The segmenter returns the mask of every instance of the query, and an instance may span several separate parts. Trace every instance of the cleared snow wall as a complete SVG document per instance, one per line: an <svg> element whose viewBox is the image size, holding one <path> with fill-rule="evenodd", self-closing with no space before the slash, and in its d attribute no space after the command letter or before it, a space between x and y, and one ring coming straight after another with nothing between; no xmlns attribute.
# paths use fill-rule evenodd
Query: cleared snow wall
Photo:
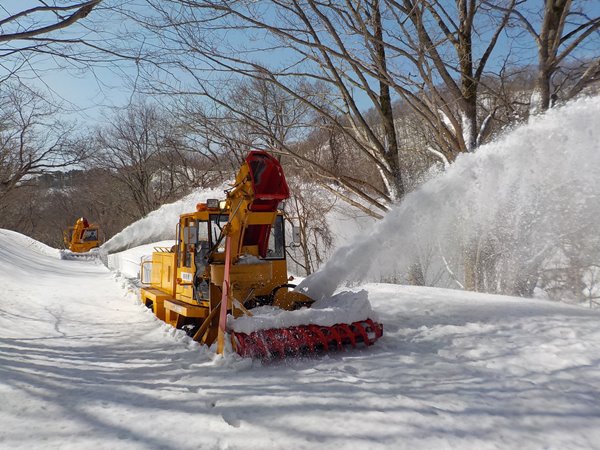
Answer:
<svg viewBox="0 0 600 450"><path fill-rule="evenodd" d="M336 251L325 266L300 286L316 298L328 296L340 285L384 279L406 282L412 279L432 286L451 287L526 296L542 293L565 300L592 302L597 295L600 259L600 97L577 101L549 112L510 132L496 142L480 147L475 154L462 155L444 174L428 182L408 196L371 230L369 235Z"/></svg>
<svg viewBox="0 0 600 450"><path fill-rule="evenodd" d="M188 213L195 211L197 203L204 202L209 198L215 198L220 199L224 197L224 190L229 186L225 184L213 189L200 189L173 203L163 205L143 218L125 228L102 245L101 251L106 254L115 253L123 251L131 248L166 240L175 239L177 225L181 214Z"/></svg>

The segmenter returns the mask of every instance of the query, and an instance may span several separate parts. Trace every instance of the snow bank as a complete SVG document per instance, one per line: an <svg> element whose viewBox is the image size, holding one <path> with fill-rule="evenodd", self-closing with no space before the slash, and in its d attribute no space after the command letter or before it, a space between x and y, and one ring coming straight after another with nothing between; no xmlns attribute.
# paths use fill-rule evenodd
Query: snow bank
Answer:
<svg viewBox="0 0 600 450"><path fill-rule="evenodd" d="M126 277L135 279L139 278L141 262L143 258L151 255L156 247L171 247L177 242L174 240L167 240L149 244L143 245L120 252L109 254L107 258L107 265L110 269L120 273Z"/></svg>
<svg viewBox="0 0 600 450"><path fill-rule="evenodd" d="M536 274L541 266L564 254L565 248L579 252L578 256L596 258L600 255L600 242L597 235L597 223L600 216L600 97L578 100L562 108L555 109L508 134L496 142L483 146L474 154L463 155L441 176L426 183L419 189L410 194L365 236L358 241L336 251L325 266L298 287L314 298L329 297L342 283L353 283L409 271L412 265L418 262L425 273L426 283L433 283L436 276L444 279L447 287L462 287L465 249L484 259L479 266L490 270L491 288L502 292L514 292L525 275Z"/></svg>
<svg viewBox="0 0 600 450"><path fill-rule="evenodd" d="M0 229L0 239L3 244L0 248L0 252L14 252L8 248L14 249L19 248L26 248L33 252L38 254L55 258L60 258L60 250L48 246L25 235L12 231L4 229Z"/></svg>

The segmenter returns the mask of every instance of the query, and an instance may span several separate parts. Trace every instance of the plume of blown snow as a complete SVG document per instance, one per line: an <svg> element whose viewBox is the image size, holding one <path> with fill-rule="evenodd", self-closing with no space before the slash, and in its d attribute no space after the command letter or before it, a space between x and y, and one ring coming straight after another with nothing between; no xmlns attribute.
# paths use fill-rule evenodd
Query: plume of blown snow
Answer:
<svg viewBox="0 0 600 450"><path fill-rule="evenodd" d="M600 240L597 231L600 205L600 96L576 101L537 117L494 142L480 147L476 153L461 155L443 175L429 181L407 196L376 225L369 234L336 251L322 269L304 280L298 288L316 299L328 297L342 284L352 284L398 272L406 273L419 261L427 278L440 273L456 287L462 287L465 250L473 252L490 271L488 278L500 293L519 293L517 286L525 281L527 273L535 274L540 265L560 256L565 248L582 256L600 259ZM425 284L434 284L430 279Z"/></svg>
<svg viewBox="0 0 600 450"><path fill-rule="evenodd" d="M126 227L119 233L114 236L101 246L102 253L114 253L119 252L142 245L173 239L175 238L176 226L179 220L179 215L195 211L197 203L205 201L209 198L217 198L219 199L224 197L224 190L228 187L226 184L213 189L199 189L181 199L181 200L168 204L163 205L143 218Z"/></svg>

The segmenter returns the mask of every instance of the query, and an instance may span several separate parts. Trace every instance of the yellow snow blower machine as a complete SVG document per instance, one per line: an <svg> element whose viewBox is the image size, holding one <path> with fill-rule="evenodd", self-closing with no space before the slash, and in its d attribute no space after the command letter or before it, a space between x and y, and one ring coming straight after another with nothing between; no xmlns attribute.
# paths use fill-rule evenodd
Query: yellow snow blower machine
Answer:
<svg viewBox="0 0 600 450"><path fill-rule="evenodd" d="M294 291L287 274L284 221L283 212L278 209L280 202L289 197L289 191L280 162L266 152L252 150L246 158L231 189L226 192L226 200L211 199L197 205L196 211L181 215L176 232L176 245L171 248L155 248L151 261L143 262L140 277L143 284L141 291L141 302L153 311L157 317L177 328L185 330L195 340L210 346L216 342L217 353L222 354L230 338L232 349L244 357L266 359L315 353L361 344L371 345L383 334L382 326L371 319L325 326L312 324L238 332L228 327L228 320L252 315L252 308L268 306L290 311L311 307L313 300L300 292Z"/></svg>
<svg viewBox="0 0 600 450"><path fill-rule="evenodd" d="M99 247L99 227L94 224L90 224L86 218L82 217L77 219L76 224L63 232L64 243L67 250L61 251L61 258L66 259L87 259L95 257L93 250Z"/></svg>

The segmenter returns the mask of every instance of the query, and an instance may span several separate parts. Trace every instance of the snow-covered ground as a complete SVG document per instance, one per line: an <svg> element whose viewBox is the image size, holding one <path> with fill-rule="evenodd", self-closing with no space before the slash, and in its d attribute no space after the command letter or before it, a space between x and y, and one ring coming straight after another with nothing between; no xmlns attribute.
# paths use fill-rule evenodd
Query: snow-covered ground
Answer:
<svg viewBox="0 0 600 450"><path fill-rule="evenodd" d="M129 283L97 262L60 260L56 251L15 233L0 229L0 449L253 449L276 448L307 449L373 449L514 448L533 449L600 448L600 312L556 303L438 289L376 284L362 285L385 327L385 335L373 347L316 357L263 364L230 356L219 358L159 320L138 303Z"/></svg>
<svg viewBox="0 0 600 450"><path fill-rule="evenodd" d="M209 197L222 198L222 188L196 193L156 211L122 231L101 248L111 270L98 261L61 261L59 251L11 231L0 230L0 449L267 449L404 449L600 449L600 311L548 301L497 296L452 290L369 283L341 289L340 284L355 285L415 261L423 235L436 252L431 266L451 276L454 287L460 284L460 260L449 257L462 254L461 242L474 237L495 245L507 262L504 281L525 269L532 254L563 263L562 249L576 250L595 268L600 250L597 222L600 211L599 136L600 96L552 112L476 153L460 159L442 176L424 185L373 227L334 216L333 232L350 246L338 249L324 268L302 284L315 297L330 301L324 308L300 312L302 322L326 320L335 307L343 308L347 322L355 314L375 315L384 324L384 336L374 346L316 357L261 363L229 354L222 358L160 321L138 302L136 283L140 259L158 245L171 245L178 214L193 210L196 203ZM292 317L267 311L259 319L263 326L294 324ZM351 237L359 228L365 232L357 239Z"/></svg>

